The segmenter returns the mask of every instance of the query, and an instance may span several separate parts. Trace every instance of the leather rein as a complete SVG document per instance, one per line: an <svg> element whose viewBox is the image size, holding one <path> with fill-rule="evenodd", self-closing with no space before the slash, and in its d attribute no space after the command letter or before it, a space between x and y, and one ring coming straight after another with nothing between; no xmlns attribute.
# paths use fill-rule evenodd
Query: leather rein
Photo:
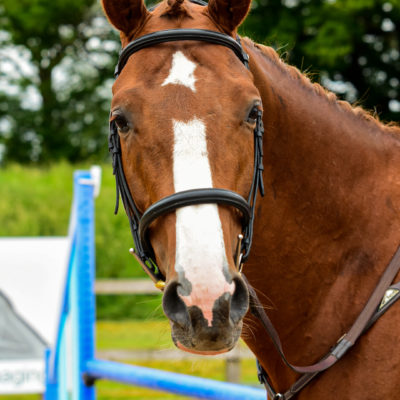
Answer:
<svg viewBox="0 0 400 400"><path fill-rule="evenodd" d="M110 121L109 150L112 156L113 173L116 181L116 198L115 215L118 211L120 196L129 220L135 248L131 251L145 271L161 290L164 286L165 278L156 263L154 253L148 237L148 229L154 220L181 207L208 203L227 205L238 209L242 216L243 240L239 242L237 254L238 258L237 265L239 272L242 264L247 260L251 248L256 201L258 190L263 197L264 189L262 177L263 169L263 124L261 111L259 111L254 132L254 166L252 183L247 200L233 191L215 188L202 188L175 193L154 203L143 213L138 209L127 184L123 167L120 140L115 122ZM390 286L400 268L400 247L399 247L363 310L351 328L319 362L310 366L301 367L290 364L285 357L279 336L266 313L256 293L243 274L241 274L248 287L250 298L250 310L261 322L285 364L294 371L303 375L284 393L279 393L274 390L267 374L257 361L260 382L265 384L268 395L274 400L288 400L295 396L316 376L336 363L354 344L357 340L400 296L400 283ZM174 29L157 32L143 36L130 43L121 51L115 71L115 77L119 77L130 56L144 48L171 41L201 41L227 47L233 51L247 69L249 57L242 48L239 37L235 40L230 36L217 32L199 29ZM190 0L199 4L205 4L198 0Z"/></svg>
<svg viewBox="0 0 400 400"><path fill-rule="evenodd" d="M296 366L291 364L287 359L283 351L282 345L278 334L266 313L255 291L242 274L242 276L247 284L249 291L251 313L257 317L267 332L274 346L278 352L283 362L291 369L301 375L291 387L285 393L279 393L274 390L268 375L257 359L258 377L261 383L265 385L269 397L273 400L287 400L291 399L295 396L319 374L332 366L345 355L350 348L354 345L361 335L367 331L376 321L380 317L400 298L400 282L390 285L400 270L400 246L399 246L363 309L347 333L343 335L325 356L315 364L307 366Z"/></svg>

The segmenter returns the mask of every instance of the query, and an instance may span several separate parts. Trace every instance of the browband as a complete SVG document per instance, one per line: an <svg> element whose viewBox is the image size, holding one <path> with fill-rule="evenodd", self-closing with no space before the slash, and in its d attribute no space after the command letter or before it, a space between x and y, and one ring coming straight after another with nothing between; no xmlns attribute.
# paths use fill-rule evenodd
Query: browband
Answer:
<svg viewBox="0 0 400 400"><path fill-rule="evenodd" d="M170 30L164 30L145 35L129 43L125 48L121 50L118 63L115 69L114 76L117 78L126 64L130 56L138 51L148 47L167 42L180 41L201 41L224 46L230 48L247 68L249 68L248 62L249 58L247 54L243 49L240 43L240 38L235 39L225 34L214 31L201 29L172 29Z"/></svg>

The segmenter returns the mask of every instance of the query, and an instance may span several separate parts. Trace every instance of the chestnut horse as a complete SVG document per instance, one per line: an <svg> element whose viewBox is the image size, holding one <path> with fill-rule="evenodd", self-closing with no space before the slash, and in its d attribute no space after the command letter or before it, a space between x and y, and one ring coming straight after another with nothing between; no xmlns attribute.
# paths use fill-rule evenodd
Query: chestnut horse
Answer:
<svg viewBox="0 0 400 400"><path fill-rule="evenodd" d="M292 394L284 394L298 378L298 372L284 363L259 318L248 311L249 297L245 276L262 303L252 301L253 311L265 309L281 339L286 358L296 365L307 365L319 361L350 328L364 307L400 243L400 129L393 125L384 125L363 110L341 101L292 67L285 64L273 49L242 39L238 49L227 42L238 40L236 30L249 11L250 0L210 0L207 6L184 0L166 0L149 11L141 0L103 0L103 8L110 22L119 30L123 49L150 37L152 42L122 54L114 87L110 118L112 130L110 143L118 185L130 220L138 254L151 253L151 258L140 258L155 279L165 278L163 308L171 323L173 341L182 350L202 354L216 354L230 350L241 335L258 359L277 398L290 398ZM400 390L400 305L398 301L379 319L336 364L314 379L297 395L298 399L317 400L398 398ZM249 202L253 210L247 211L241 199L248 198L254 187L257 134L262 133L261 111L265 130L263 147L265 196ZM152 33L175 29L213 31L225 37L223 43L202 39L172 39L155 42ZM242 234L244 215L255 211L252 249L240 275L238 235ZM180 194L212 188L226 194L223 201L192 201L176 206ZM153 205L145 236L137 233L139 219ZM249 56L249 70L240 55L240 45ZM246 225L247 245L251 226ZM153 204L168 207L162 212Z"/></svg>

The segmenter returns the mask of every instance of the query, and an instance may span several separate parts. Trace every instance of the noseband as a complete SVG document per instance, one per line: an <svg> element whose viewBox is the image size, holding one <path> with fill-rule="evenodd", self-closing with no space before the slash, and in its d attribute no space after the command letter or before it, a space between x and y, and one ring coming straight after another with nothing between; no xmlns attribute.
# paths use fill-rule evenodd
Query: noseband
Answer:
<svg viewBox="0 0 400 400"><path fill-rule="evenodd" d="M112 156L113 173L116 180L116 202L115 213L118 213L119 199L120 195L129 220L135 247L134 254L150 277L156 282L166 280L155 262L155 256L148 237L148 228L154 220L179 208L189 206L201 204L219 204L233 207L241 211L243 236L239 250L241 254L241 263L245 262L249 255L252 241L254 217L257 193L264 195L264 188L262 179L263 165L263 131L262 112L259 110L254 131L254 166L252 182L247 200L237 193L229 190L214 188L204 188L184 191L173 194L154 203L142 214L136 205L126 180L123 168L120 141L116 124L112 120L110 123L109 150ZM115 77L119 76L130 57L135 53L145 48L167 42L178 41L200 41L227 47L233 51L246 68L248 68L248 56L242 47L238 36L236 40L229 36L218 32L199 29L175 29L156 32L141 37L131 42L121 51L115 71Z"/></svg>

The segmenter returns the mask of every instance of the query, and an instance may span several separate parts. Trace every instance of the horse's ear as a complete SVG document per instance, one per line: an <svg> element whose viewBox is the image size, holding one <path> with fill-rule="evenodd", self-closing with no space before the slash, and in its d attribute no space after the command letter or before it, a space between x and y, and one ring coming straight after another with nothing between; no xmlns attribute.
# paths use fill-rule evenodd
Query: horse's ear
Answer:
<svg viewBox="0 0 400 400"><path fill-rule="evenodd" d="M112 25L113 25L126 36L128 36L138 29L142 25L149 13L147 10L143 0L102 0L102 5L105 13Z"/></svg>
<svg viewBox="0 0 400 400"><path fill-rule="evenodd" d="M209 0L208 7L209 13L214 22L224 30L224 32L229 34L233 33L245 18L250 8L251 0Z"/></svg>

